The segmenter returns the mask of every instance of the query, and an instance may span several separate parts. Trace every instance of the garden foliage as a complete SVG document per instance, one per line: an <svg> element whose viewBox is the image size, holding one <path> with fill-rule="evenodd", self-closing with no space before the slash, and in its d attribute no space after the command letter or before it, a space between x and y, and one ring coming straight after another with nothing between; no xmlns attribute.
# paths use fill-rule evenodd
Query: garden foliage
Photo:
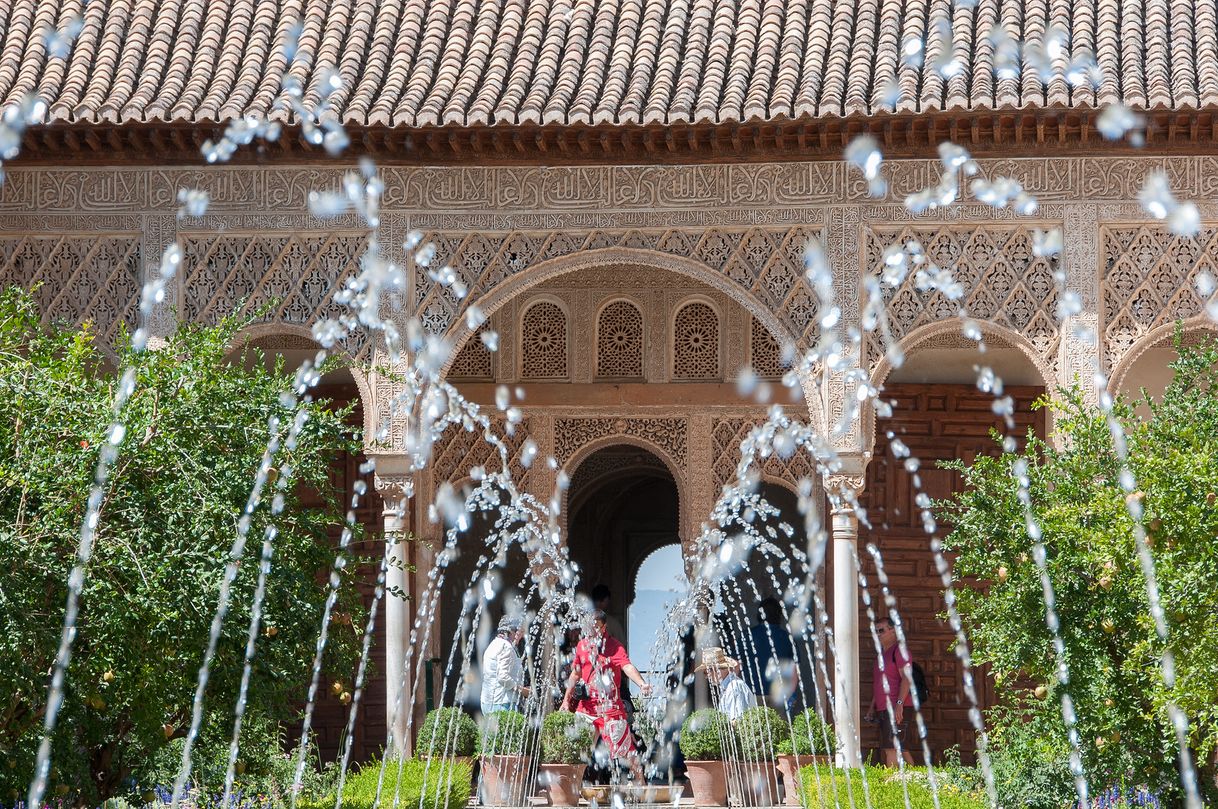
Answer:
<svg viewBox="0 0 1218 809"><path fill-rule="evenodd" d="M966 488L941 513L954 527L945 545L957 554L954 570L959 609L972 644L974 663L990 665L999 686L1018 695L1019 716L993 716L995 752L1023 737L1003 729L1011 721L1028 721L1057 730L1043 742L1027 738L1030 770L1051 765L1060 775L1068 748L1060 716L1063 690L1074 703L1085 773L1095 791L1120 783L1146 783L1166 798L1178 792L1176 737L1167 712L1172 702L1189 718L1189 745L1200 762L1212 761L1218 741L1218 510L1218 345L1182 347L1172 367L1175 377L1160 400L1116 401L1113 422L1122 426L1129 455L1125 478L1109 419L1076 388L1062 391L1051 402L1057 443L1030 437L1024 451L951 464L963 475ZM1061 686L1029 524L1042 533L1048 575L1054 590L1070 684ZM1161 602L1170 633L1166 647L1157 637L1135 533L1138 523L1145 528L1146 548L1154 563ZM1020 500L1016 463L1026 464L1031 519ZM1176 683L1168 689L1160 667L1167 649L1174 654ZM1213 784L1212 771L1201 780Z"/></svg>
<svg viewBox="0 0 1218 809"><path fill-rule="evenodd" d="M688 716L681 728L678 745L686 761L723 760L725 747L730 750L732 727L728 720L718 709L708 708L695 711Z"/></svg>
<svg viewBox="0 0 1218 809"><path fill-rule="evenodd" d="M394 806L415 809L460 809L468 804L472 790L471 764L453 759L441 760L395 759L384 762L382 775L382 762L373 760L347 776L342 793L342 806L346 809L371 809ZM322 798L305 800L297 804L302 809L332 809L336 804L335 793Z"/></svg>
<svg viewBox="0 0 1218 809"><path fill-rule="evenodd" d="M91 562L85 576L72 658L53 747L52 796L70 794L79 802L101 801L141 781L156 752L185 733L222 576L268 437L285 438L295 414L281 399L293 379L281 366L226 361L240 323L229 321L213 328L181 326L163 348L138 354L124 349L118 363L135 372L135 388L122 417L126 427L105 493ZM71 331L44 327L28 293L12 290L0 294L0 568L6 571L0 613L0 743L8 765L0 768L0 794L10 800L25 793L42 729L49 672L59 643L67 588L99 452L106 442L117 381L87 327ZM274 551L249 701L267 721L292 718L303 701L326 594L324 572L335 558L327 530L341 523L342 506L335 502L328 474L336 452L352 447L353 436L341 413L314 401L299 408L307 420L294 447L284 447L276 459L293 469L292 485L270 489L251 517L250 542L236 575L231 607L211 670L204 706L204 733L229 733L242 668L251 600L272 493L285 499L283 513L274 518ZM348 673L357 639L350 625L333 628L327 669ZM339 613L358 616L360 605L351 587Z"/></svg>
<svg viewBox="0 0 1218 809"><path fill-rule="evenodd" d="M472 717L459 707L440 707L429 712L421 725L416 744L417 755L421 757L471 756L475 754L478 743L478 729Z"/></svg>
<svg viewBox="0 0 1218 809"><path fill-rule="evenodd" d="M554 711L547 715L543 722L540 741L543 762L549 764L579 764L589 760L594 742L594 727L590 722L578 718L574 713L563 711Z"/></svg>
<svg viewBox="0 0 1218 809"><path fill-rule="evenodd" d="M754 762L772 760L781 745L790 741L790 726L775 709L764 706L755 706L744 711L742 715L736 720L734 728L742 760Z"/></svg>
<svg viewBox="0 0 1218 809"><path fill-rule="evenodd" d="M484 718L479 752L483 755L528 755L534 750L537 730L523 713L513 710L496 712Z"/></svg>
<svg viewBox="0 0 1218 809"><path fill-rule="evenodd" d="M796 716L791 723L790 736L778 744L777 749L778 754L813 755L832 755L836 749L836 740L832 726L825 722L813 709L809 708ZM826 751L826 738L828 743L828 748Z"/></svg>
<svg viewBox="0 0 1218 809"><path fill-rule="evenodd" d="M804 786L803 805L808 809L827 807L869 806L873 809L990 809L984 794L965 792L949 784L940 783L937 802L930 788L926 770L915 767L906 768L903 772L889 768L868 766L861 769L845 769L805 766L800 771ZM866 778L866 794L863 782Z"/></svg>

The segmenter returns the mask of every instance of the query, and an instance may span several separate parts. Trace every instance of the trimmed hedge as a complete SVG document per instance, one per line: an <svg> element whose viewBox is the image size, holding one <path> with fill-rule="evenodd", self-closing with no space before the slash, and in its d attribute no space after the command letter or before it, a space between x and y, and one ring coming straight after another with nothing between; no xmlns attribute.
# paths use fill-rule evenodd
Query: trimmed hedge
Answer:
<svg viewBox="0 0 1218 809"><path fill-rule="evenodd" d="M808 709L796 716L792 722L789 738L778 745L778 753L788 755L834 755L836 748L836 738L833 728L812 709ZM826 736L829 744L828 750L824 749Z"/></svg>
<svg viewBox="0 0 1218 809"><path fill-rule="evenodd" d="M429 711L420 728L416 745L416 755L422 757L460 756L469 757L475 754L478 743L478 730L473 718L462 709L455 707L442 707Z"/></svg>
<svg viewBox="0 0 1218 809"><path fill-rule="evenodd" d="M495 712L484 718L481 738L480 751L481 755L523 755L532 753L536 740L536 729L522 713L512 710Z"/></svg>
<svg viewBox="0 0 1218 809"><path fill-rule="evenodd" d="M385 763L380 802L376 804L377 789L381 770L381 761L371 761L347 776L342 792L344 809L373 809L374 805L385 807L394 806L394 794L398 795L397 806L415 809L462 809L467 805L471 795L472 767L467 763L450 759L425 761L417 759L408 759L403 761L391 760ZM336 802L334 794L321 799L301 800L298 804L299 809L332 809Z"/></svg>
<svg viewBox="0 0 1218 809"><path fill-rule="evenodd" d="M708 708L693 712L685 721L681 728L678 744L681 751L687 761L723 760L724 755L724 744L730 737L732 726L728 719L717 709Z"/></svg>
<svg viewBox="0 0 1218 809"><path fill-rule="evenodd" d="M853 790L855 803L861 802L862 796L861 776L867 779L871 809L907 809L900 771L888 768L869 766L859 770L828 769L822 765L819 769L819 778L811 765L801 768L801 777L804 785L803 804L806 809L820 809L827 806L846 806L850 804L849 790ZM937 809L924 768L908 765L904 771L905 783L908 789L909 809ZM939 780L939 809L989 809L983 794L965 793Z"/></svg>
<svg viewBox="0 0 1218 809"><path fill-rule="evenodd" d="M545 717L541 731L541 740L542 762L548 764L578 764L589 760L594 742L594 728L591 723L578 719L574 713L563 711L554 711Z"/></svg>
<svg viewBox="0 0 1218 809"><path fill-rule="evenodd" d="M735 724L735 730L739 743L739 747L743 760L753 762L772 760L777 751L778 746L790 739L790 726L774 708L763 706L756 706L745 710Z"/></svg>

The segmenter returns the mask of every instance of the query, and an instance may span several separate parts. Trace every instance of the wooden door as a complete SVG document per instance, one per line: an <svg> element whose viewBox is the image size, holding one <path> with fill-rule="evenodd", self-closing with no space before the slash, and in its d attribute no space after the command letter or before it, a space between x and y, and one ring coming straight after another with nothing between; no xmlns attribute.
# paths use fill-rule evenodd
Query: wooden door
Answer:
<svg viewBox="0 0 1218 809"><path fill-rule="evenodd" d="M895 384L885 387L884 397L895 401L892 418L878 420L873 460L868 467L866 489L861 499L872 527L861 525L859 552L877 615L882 614L883 603L873 559L865 549L869 541L877 546L904 624L912 656L925 670L930 694L924 713L932 755L937 761L948 747L959 746L966 761L972 761L976 742L967 716L968 702L962 690L960 665L954 650L954 634L944 616L943 587L923 524L913 475L905 469L904 460L893 456L889 434L905 443L920 462L921 490L935 500L945 499L963 487L960 474L939 468L939 462L961 458L967 464L979 455L999 453L991 431L1007 432L1002 420L992 412L993 397L967 385L931 384ZM1045 412L1031 408L1043 387L1008 387L1007 392L1015 401L1015 436L1022 447L1029 428L1044 435ZM862 700L870 701L875 650L865 614L860 606L860 653ZM983 709L993 703L993 685L988 677L977 671L977 690ZM862 741L865 749L879 744L875 725L866 725ZM945 537L951 526L939 521L936 535ZM915 761L923 761L922 753L915 749Z"/></svg>

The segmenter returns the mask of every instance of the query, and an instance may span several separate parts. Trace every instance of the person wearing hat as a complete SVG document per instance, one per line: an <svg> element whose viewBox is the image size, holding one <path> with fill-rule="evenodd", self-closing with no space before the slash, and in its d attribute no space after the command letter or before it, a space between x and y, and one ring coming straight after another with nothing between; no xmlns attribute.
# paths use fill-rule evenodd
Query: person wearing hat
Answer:
<svg viewBox="0 0 1218 809"><path fill-rule="evenodd" d="M523 636L523 619L517 616L504 616L499 622L496 636L485 649L482 660L481 708L484 717L497 712L516 709L521 702L529 696L529 690L524 684L524 670L521 659L516 650L516 646Z"/></svg>
<svg viewBox="0 0 1218 809"><path fill-rule="evenodd" d="M727 656L722 647L709 647L703 650L702 662L694 671L705 671L710 682L718 694L718 710L733 722L740 718L746 710L756 706L756 698L752 691L740 676L741 664L736 660Z"/></svg>

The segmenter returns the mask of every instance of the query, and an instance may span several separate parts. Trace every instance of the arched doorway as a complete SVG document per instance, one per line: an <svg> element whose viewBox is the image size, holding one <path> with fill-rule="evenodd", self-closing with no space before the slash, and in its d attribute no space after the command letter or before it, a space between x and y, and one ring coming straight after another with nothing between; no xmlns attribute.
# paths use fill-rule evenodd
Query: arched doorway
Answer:
<svg viewBox="0 0 1218 809"><path fill-rule="evenodd" d="M571 559L578 566L583 590L588 593L599 583L610 589L609 614L622 624L626 636L622 640L638 665L649 659L652 638L641 635L631 625L627 608L636 598L637 573L644 559L658 549L680 544L679 527L679 497L676 482L664 462L654 453L633 445L619 444L601 448L585 458L572 475L568 499L568 546Z"/></svg>
<svg viewBox="0 0 1218 809"><path fill-rule="evenodd" d="M689 582L685 574L684 557L680 543L673 543L654 549L640 562L633 575L633 597L627 611L627 623L636 640L633 660L656 694L663 693L665 682L664 667L671 659L671 650L656 648L656 640L662 636L665 620L670 612L671 605L688 594ZM648 641L651 645L645 650L639 640Z"/></svg>
<svg viewBox="0 0 1218 809"><path fill-rule="evenodd" d="M930 334L906 347L907 361L884 380L881 397L892 404L892 414L875 422L873 456L867 468L865 488L860 498L869 522L859 526L858 554L876 616L887 614L877 563L868 548L876 548L905 630L911 654L926 673L930 697L923 710L929 748L935 761L950 747L958 747L967 762L975 753L975 733L960 718L968 710L961 684L962 671L954 650L955 633L940 616L946 611L942 583L923 516L928 503L948 499L964 485L958 471L942 468L943 462L961 460L968 464L979 455L996 455L1001 451L991 432L1013 437L1021 447L1030 429L1043 437L1046 433L1046 411L1032 406L1046 389L1046 376L1016 335L997 334L985 324L986 353L979 353L977 344L955 331ZM859 635L861 694L869 699L876 651L870 624L860 604ZM978 388L977 375L984 365L1003 381L1002 397L1010 397L1012 428L994 411L995 392ZM977 690L982 709L995 703L993 682L978 672ZM878 745L878 732L874 725L865 725L860 736L864 753ZM951 526L935 524L933 536L943 538ZM910 751L920 764L924 755L918 744ZM834 560L834 564L854 565L850 560Z"/></svg>
<svg viewBox="0 0 1218 809"><path fill-rule="evenodd" d="M366 607L371 606L384 547L381 529L382 504L364 453L341 451L334 459L329 474L339 507L328 527L329 539L337 547L343 527L343 512L348 508L357 489L362 492L354 512L357 524L363 528L362 538L350 547L359 560L359 587ZM238 335L227 360L253 369L259 363L271 371L279 362L290 374L314 359L321 346L296 327L275 324L260 326ZM385 703L386 684L383 670L373 669L367 678L352 741L352 755L357 762L373 756L383 746L386 734ZM367 386L358 369L340 362L325 373L310 393L337 409L349 408L347 424L356 431L365 427L364 405ZM328 687L319 691L313 717L313 738L324 761L338 758L350 710ZM375 626L369 660L383 660L385 645L384 622L382 615ZM307 505L321 505L317 493L303 492L301 501ZM343 629L362 633L362 625ZM345 681L350 683L356 674L353 669Z"/></svg>

